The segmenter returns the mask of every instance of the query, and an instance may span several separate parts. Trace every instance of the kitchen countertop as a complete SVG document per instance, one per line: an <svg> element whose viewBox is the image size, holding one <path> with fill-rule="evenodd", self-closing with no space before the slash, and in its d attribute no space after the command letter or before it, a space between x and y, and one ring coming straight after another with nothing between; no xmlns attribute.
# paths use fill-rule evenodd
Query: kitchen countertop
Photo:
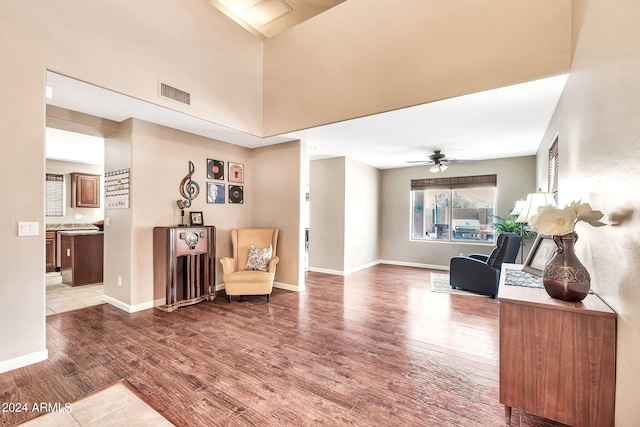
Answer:
<svg viewBox="0 0 640 427"><path fill-rule="evenodd" d="M100 231L98 227L90 223L65 223L63 224L46 224L46 231L59 231L57 232L66 231Z"/></svg>
<svg viewBox="0 0 640 427"><path fill-rule="evenodd" d="M104 234L104 232L100 230L96 229L94 230L63 230L57 231L58 235L72 235L70 236L79 235L91 235Z"/></svg>

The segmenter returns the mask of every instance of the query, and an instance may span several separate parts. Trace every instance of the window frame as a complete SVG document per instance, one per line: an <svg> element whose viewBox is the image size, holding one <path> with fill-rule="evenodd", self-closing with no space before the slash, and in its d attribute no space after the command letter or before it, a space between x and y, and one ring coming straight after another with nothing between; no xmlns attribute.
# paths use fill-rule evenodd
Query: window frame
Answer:
<svg viewBox="0 0 640 427"><path fill-rule="evenodd" d="M411 180L410 193L410 220L409 235L410 241L421 242L430 242L464 244L494 245L496 235L494 233L489 240L473 238L466 239L454 238L453 224L455 219L461 218L454 218L455 209L452 205L447 207L447 224L449 229L447 239L430 238L417 238L415 232L415 214L419 212L424 222L424 209L426 209L426 204L423 197L422 210L416 210L416 195L420 192L436 190L440 190L444 192L448 192L448 198L453 202L453 195L456 190L487 188L493 189L495 193L492 208L494 216L497 209L498 196L497 175L480 175L474 176L452 177L431 178ZM426 233L426 227L423 227L422 233ZM487 225L490 224L487 217Z"/></svg>

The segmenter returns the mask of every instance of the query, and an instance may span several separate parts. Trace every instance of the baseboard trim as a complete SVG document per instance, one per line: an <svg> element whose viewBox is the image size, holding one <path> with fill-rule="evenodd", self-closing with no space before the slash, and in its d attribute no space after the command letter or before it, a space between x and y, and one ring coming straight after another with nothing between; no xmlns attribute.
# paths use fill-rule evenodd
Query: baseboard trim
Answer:
<svg viewBox="0 0 640 427"><path fill-rule="evenodd" d="M377 265L381 263L381 260L377 260L370 263L359 266L345 271L339 270L328 269L313 267L308 267L307 270L313 272L328 274L334 275L345 276Z"/></svg>
<svg viewBox="0 0 640 427"><path fill-rule="evenodd" d="M414 267L428 269L442 270L449 271L449 265L442 265L428 264L409 262L398 261L390 260L382 260L381 263L383 264L403 266Z"/></svg>
<svg viewBox="0 0 640 427"><path fill-rule="evenodd" d="M23 367L37 363L48 359L48 349L43 350L39 351L4 361L0 362L0 373L6 372Z"/></svg>
<svg viewBox="0 0 640 427"><path fill-rule="evenodd" d="M148 309L153 308L155 301L149 301L142 303L134 305L130 305L125 303L110 296L104 295L103 297L104 301L120 309L129 313L133 313L141 311Z"/></svg>
<svg viewBox="0 0 640 427"><path fill-rule="evenodd" d="M285 283L278 282L274 282L272 287L276 288L295 292L300 292L305 288L301 288L298 286L293 285ZM215 289L216 293L218 291L224 290L226 288L224 283L223 283L216 285Z"/></svg>
<svg viewBox="0 0 640 427"><path fill-rule="evenodd" d="M336 275L344 276L345 272L344 271L328 269L313 267L308 267L307 270L311 272L321 273L325 274Z"/></svg>
<svg viewBox="0 0 640 427"><path fill-rule="evenodd" d="M275 288L296 292L300 292L305 289L291 284L290 284L278 282L274 282L273 287Z"/></svg>

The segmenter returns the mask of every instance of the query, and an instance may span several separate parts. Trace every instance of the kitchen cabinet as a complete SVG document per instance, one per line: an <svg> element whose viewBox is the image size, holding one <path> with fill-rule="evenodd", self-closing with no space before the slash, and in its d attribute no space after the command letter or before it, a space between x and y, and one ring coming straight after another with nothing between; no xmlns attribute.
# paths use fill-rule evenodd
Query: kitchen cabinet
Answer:
<svg viewBox="0 0 640 427"><path fill-rule="evenodd" d="M100 208L100 175L80 173L71 173L71 183L72 187L71 191L72 195L72 207L79 208Z"/></svg>
<svg viewBox="0 0 640 427"><path fill-rule="evenodd" d="M62 281L73 286L97 283L103 282L103 255L104 233L93 231L65 231L59 232Z"/></svg>
<svg viewBox="0 0 640 427"><path fill-rule="evenodd" d="M56 231L46 231L45 250L46 260L45 264L46 268L46 272L52 272L56 270Z"/></svg>

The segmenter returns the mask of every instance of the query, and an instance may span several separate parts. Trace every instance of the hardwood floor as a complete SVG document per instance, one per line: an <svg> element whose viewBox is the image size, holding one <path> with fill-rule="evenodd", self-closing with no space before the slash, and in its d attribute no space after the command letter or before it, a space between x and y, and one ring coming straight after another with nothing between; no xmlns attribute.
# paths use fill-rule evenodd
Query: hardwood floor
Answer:
<svg viewBox="0 0 640 427"><path fill-rule="evenodd" d="M344 277L308 272L306 293L296 293L275 289L269 305L264 297L235 298L229 305L223 293L213 302L206 302L167 313L155 309L129 314L107 304L46 317L49 360L0 375L1 402L71 402L123 378L187 426L284 426L504 426L504 407L499 403L498 340L498 301L489 298L430 292L430 270L381 265ZM514 426L559 426L553 422L514 410L512 420ZM2 413L2 425L10 425L35 417L38 413L6 413Z"/></svg>

